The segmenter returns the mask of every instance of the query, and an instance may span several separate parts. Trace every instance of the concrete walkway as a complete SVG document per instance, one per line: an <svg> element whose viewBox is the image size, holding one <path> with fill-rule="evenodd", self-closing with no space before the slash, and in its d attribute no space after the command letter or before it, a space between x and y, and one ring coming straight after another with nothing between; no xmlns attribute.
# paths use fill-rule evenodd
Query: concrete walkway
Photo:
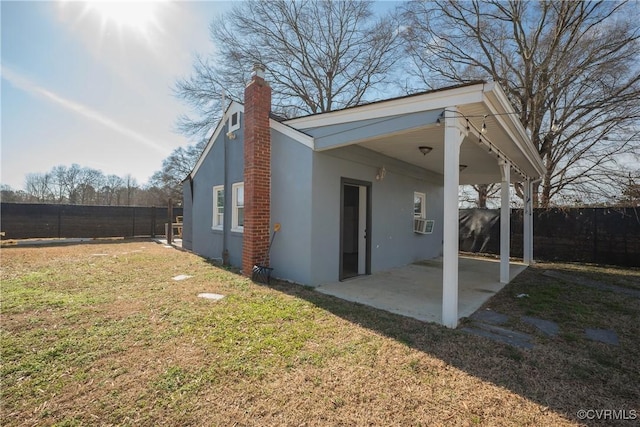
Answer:
<svg viewBox="0 0 640 427"><path fill-rule="evenodd" d="M172 245L173 247L182 248L182 239L178 238L173 238L172 241ZM162 237L163 238L156 238L153 240L160 244L166 245L168 246L166 238Z"/></svg>
<svg viewBox="0 0 640 427"><path fill-rule="evenodd" d="M320 285L315 289L320 292L394 313L430 322L441 323L442 301L442 260L429 260L339 282ZM459 297L458 314L459 318L468 317L492 296L505 286L499 282L499 260L459 257ZM510 263L510 280L526 269L526 265L519 263Z"/></svg>

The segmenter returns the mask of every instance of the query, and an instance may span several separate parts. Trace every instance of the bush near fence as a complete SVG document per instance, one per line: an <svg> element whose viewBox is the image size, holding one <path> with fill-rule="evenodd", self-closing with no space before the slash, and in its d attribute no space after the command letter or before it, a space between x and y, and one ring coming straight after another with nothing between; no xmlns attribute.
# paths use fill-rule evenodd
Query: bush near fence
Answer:
<svg viewBox="0 0 640 427"><path fill-rule="evenodd" d="M534 209L534 259L542 261L560 261L602 264L630 267L640 267L640 208L610 208L578 208ZM461 209L460 214L460 250L467 252L499 254L500 237L500 210L478 209ZM510 221L511 233L510 240L512 257L522 257L523 251L523 215L521 209L512 209Z"/></svg>
<svg viewBox="0 0 640 427"><path fill-rule="evenodd" d="M5 233L3 239L56 238L93 238L147 236L165 235L165 223L169 222L167 207L93 206L9 203L1 203L0 222L1 231ZM175 217L182 214L182 208L173 208L173 222L175 222Z"/></svg>

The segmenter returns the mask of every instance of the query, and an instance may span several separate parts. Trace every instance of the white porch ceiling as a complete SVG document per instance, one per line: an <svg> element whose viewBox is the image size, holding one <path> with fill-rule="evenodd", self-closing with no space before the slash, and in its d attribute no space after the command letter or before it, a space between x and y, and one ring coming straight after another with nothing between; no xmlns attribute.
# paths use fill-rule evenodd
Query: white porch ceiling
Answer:
<svg viewBox="0 0 640 427"><path fill-rule="evenodd" d="M444 119L441 127L435 120L446 110L451 112L458 121L462 130L469 129L460 148L459 164L467 166L460 173L460 184L488 184L502 181L498 161L502 158L512 163L511 182L524 181L527 177L535 179L540 176L544 168L536 151L501 89L491 82L467 85L355 107L348 109L289 120L287 124L319 140L315 150L324 151L351 145L356 145L441 175L444 174ZM432 151L426 155L422 155L419 150L420 145L432 147ZM479 133L485 123L487 132Z"/></svg>
<svg viewBox="0 0 640 427"><path fill-rule="evenodd" d="M358 145L376 152L442 175L444 174L444 127L431 126L425 129L415 130L403 134L378 138L359 143ZM475 138L467 137L461 146L460 157L460 165L468 165L460 174L460 185L499 182L501 177L497 158L481 147ZM425 155L419 152L418 146L428 146L434 149L429 153ZM514 176L516 181L519 176Z"/></svg>
<svg viewBox="0 0 640 427"><path fill-rule="evenodd" d="M509 136L499 125L494 117L488 116L485 120L486 109L481 105L467 105L460 108L460 112L469 118L469 126L478 130L482 129L483 121L487 126L487 132L481 135L485 143L480 143L476 132L470 131L461 145L459 164L468 166L460 172L460 185L495 183L502 181L498 160L497 150L499 150L520 167L522 171L530 176L536 176L536 172L523 155L514 145ZM379 153L439 174L444 174L444 126L429 124L422 128L409 130L391 135L384 135L363 141L359 141L357 145ZM520 182L526 179L512 168L511 182ZM419 152L419 146L428 146L434 149L426 155ZM493 147L490 153L486 142L490 142ZM462 122L466 125L466 120L461 118Z"/></svg>

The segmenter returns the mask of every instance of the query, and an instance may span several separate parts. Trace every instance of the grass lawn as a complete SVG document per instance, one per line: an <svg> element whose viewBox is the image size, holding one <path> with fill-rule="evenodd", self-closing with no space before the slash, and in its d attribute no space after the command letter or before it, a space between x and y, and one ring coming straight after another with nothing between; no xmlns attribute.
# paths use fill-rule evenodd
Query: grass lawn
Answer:
<svg viewBox="0 0 640 427"><path fill-rule="evenodd" d="M144 240L42 247L13 247L1 249L1 397L0 420L1 425L239 425L413 425L452 425L551 426L597 424L598 420L580 420L576 414L581 409L640 410L640 299L568 283L541 273L551 270L640 290L640 271L542 263L526 271L487 304L491 309L514 316L510 326L534 333L516 319L523 314L558 321L562 333L551 339L538 334L534 350L521 350L474 336L323 295L305 287L283 283L261 286L192 254ZM585 327L615 329L621 343L617 347L586 340L583 331ZM196 297L201 291L226 295L218 302ZM171 280L182 273L193 277L179 281ZM638 422L628 420L617 423L627 426ZM528 293L530 298L515 298L519 293Z"/></svg>

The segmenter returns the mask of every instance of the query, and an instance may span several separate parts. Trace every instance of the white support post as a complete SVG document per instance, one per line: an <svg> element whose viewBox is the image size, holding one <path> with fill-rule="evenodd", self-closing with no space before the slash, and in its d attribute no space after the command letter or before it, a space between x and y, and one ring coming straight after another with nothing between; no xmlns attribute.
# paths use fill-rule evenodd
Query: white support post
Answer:
<svg viewBox="0 0 640 427"><path fill-rule="evenodd" d="M508 283L510 275L509 267L510 249L510 208L509 204L510 198L509 190L510 182L510 163L504 160L500 160L499 163L502 177L501 186L501 203L500 226L500 283Z"/></svg>
<svg viewBox="0 0 640 427"><path fill-rule="evenodd" d="M442 311L442 324L450 328L456 328L458 324L458 260L459 238L459 215L458 210L459 200L458 196L459 186L459 164L460 146L464 138L466 128L461 125L456 117L456 107L448 107L445 112L444 147L444 209L443 232L443 288Z"/></svg>
<svg viewBox="0 0 640 427"><path fill-rule="evenodd" d="M530 265L532 260L531 251L531 241L533 237L531 232L532 210L532 200L531 183L530 179L527 179L524 184L524 195L523 218L523 261L525 265Z"/></svg>
<svg viewBox="0 0 640 427"><path fill-rule="evenodd" d="M529 249L530 263L534 264L534 205L533 201L534 191L533 193L534 187L533 182L529 182L529 193L531 197L530 208L530 212L529 233L530 237L529 244Z"/></svg>

